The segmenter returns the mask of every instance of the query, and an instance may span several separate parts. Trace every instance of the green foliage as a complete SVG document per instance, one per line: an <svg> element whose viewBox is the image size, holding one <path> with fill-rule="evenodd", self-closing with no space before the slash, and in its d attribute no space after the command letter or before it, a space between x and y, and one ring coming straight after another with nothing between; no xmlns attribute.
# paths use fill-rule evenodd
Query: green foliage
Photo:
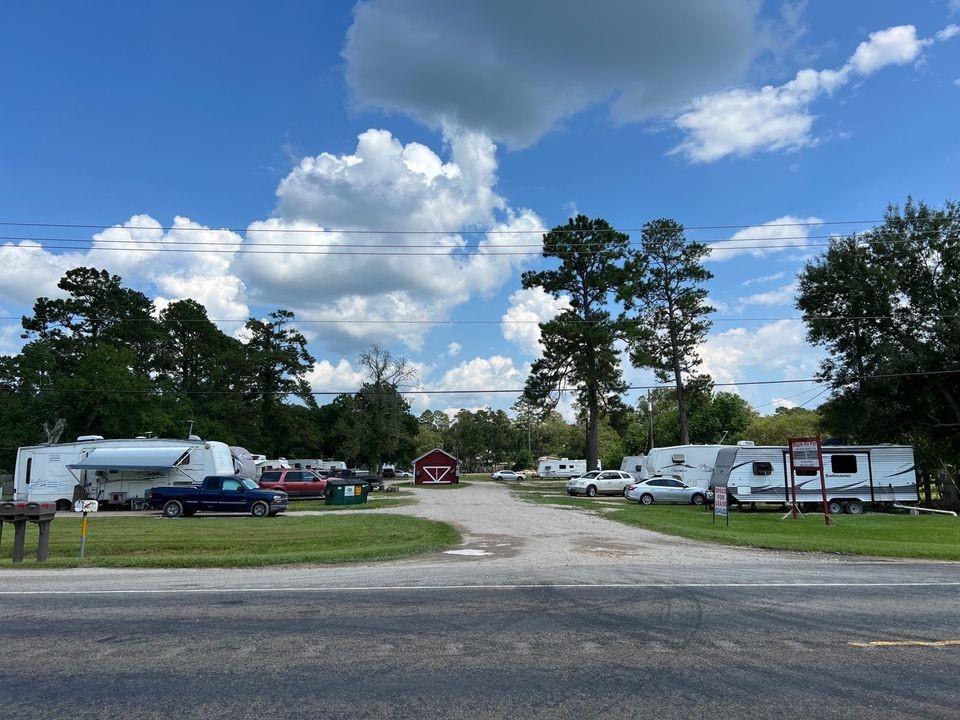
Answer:
<svg viewBox="0 0 960 720"><path fill-rule="evenodd" d="M690 442L697 444L714 444L722 441L727 443L749 438L747 431L749 425L756 415L747 402L736 394L725 392L714 393L711 378L702 376L686 385L686 395ZM660 388L651 392L653 406L654 442L657 447L685 444L681 435L676 391L672 388ZM644 398L639 407L639 422L644 429L642 449L645 453L649 448L649 425L650 419ZM624 454L635 455L637 451Z"/></svg>
<svg viewBox="0 0 960 720"><path fill-rule="evenodd" d="M810 341L827 349L829 357L823 362L820 375L831 383L834 398L820 407L826 431L859 443L903 442L915 445L922 460L936 466L960 464L960 373L870 379L865 376L902 373L942 372L957 369L960 356L960 205L948 201L941 211L908 199L902 211L889 206L882 225L864 233L832 241L827 253L808 263L799 277L798 307L804 312Z"/></svg>
<svg viewBox="0 0 960 720"><path fill-rule="evenodd" d="M599 420L602 408L616 400L625 389L615 346L619 328L609 313L608 304L625 278L623 266L629 247L629 236L614 230L605 220L578 215L565 225L554 228L543 237L543 257L560 259L557 269L524 272L522 279L523 288L540 287L556 298L567 297L571 306L551 321L541 324L541 339L544 349L543 356L534 363L526 383L525 396L528 402L545 406L556 404L561 390L572 391L587 412L586 435L586 456L588 467L595 468L599 457Z"/></svg>
<svg viewBox="0 0 960 720"><path fill-rule="evenodd" d="M779 408L771 415L764 416L758 415L754 416L744 432L745 438L753 441L760 445L786 445L790 437L809 437L814 436L821 432L820 419L820 413L816 410L807 409L799 408Z"/></svg>
<svg viewBox="0 0 960 720"><path fill-rule="evenodd" d="M626 268L626 280L619 289L618 296L625 309L623 320L632 362L636 367L651 367L662 382L675 382L681 445L690 443L685 393L684 379L694 375L701 362L696 349L705 337L711 323L705 317L714 310L706 303L707 291L702 284L714 276L703 267L703 260L710 252L706 244L687 242L682 225L671 219L660 219L644 224L640 249L631 252Z"/></svg>

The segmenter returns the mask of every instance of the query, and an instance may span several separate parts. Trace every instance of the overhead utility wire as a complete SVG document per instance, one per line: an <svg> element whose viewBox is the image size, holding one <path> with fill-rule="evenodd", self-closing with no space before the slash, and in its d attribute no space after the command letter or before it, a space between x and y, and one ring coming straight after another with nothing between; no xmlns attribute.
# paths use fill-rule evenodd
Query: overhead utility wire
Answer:
<svg viewBox="0 0 960 720"><path fill-rule="evenodd" d="M166 247L171 245L196 246L201 248L223 246L230 248L240 247L242 243L211 240L178 240L167 237L155 239L127 238L122 239L100 238L95 241L88 237L78 238L20 235L0 235L0 240L11 241L91 243L128 244L151 244ZM735 243L796 240L840 240L852 238L856 241L866 243L908 243L910 239L884 238L868 238L860 236L871 231L858 231L857 236L832 234L824 235L764 236L745 238L722 238L690 240L687 244L706 245L715 250L749 248ZM255 242L243 240L242 247L265 247L279 249L289 247L328 248L421 248L460 250L473 248L451 245L400 243L345 243ZM543 242L533 243L500 243L482 247L499 249L508 248L543 248ZM583 247L590 248L602 245L601 241L568 242L569 247ZM940 234L941 230L913 230L912 235ZM628 246L638 246L643 244L642 240L628 241ZM794 243L785 247L798 247Z"/></svg>
<svg viewBox="0 0 960 720"><path fill-rule="evenodd" d="M75 393L102 393L159 395L200 394L245 394L244 390L202 390L159 392L151 390L134 390L91 388L54 389L53 392ZM490 388L482 389L396 390L399 395L452 395L475 394L516 394L524 392L523 388ZM846 382L904 377L934 376L952 374L960 374L960 368L940 371L921 371L901 373L889 373L858 376L848 378ZM782 384L811 383L824 384L829 381L816 378L799 379L744 381L713 383L713 387L757 386ZM311 391L307 394L317 396L356 395L376 395L391 394L383 391L343 390L339 391ZM658 385L642 385L628 386L624 391L639 390L668 389L675 387L671 383ZM575 392L577 388L564 388L556 392ZM299 395L300 393L289 391L277 395Z"/></svg>
<svg viewBox="0 0 960 720"><path fill-rule="evenodd" d="M259 229L228 227L221 228L168 226L162 225L153 226L119 225L115 223L98 224L32 222L8 221L0 221L0 226L23 227L40 227L86 229L114 229L207 231L218 230L239 233L251 231L257 232L310 233L372 234L527 234L531 232L546 232L546 230L523 230L507 229L485 230L476 229L462 230L365 229L355 228L336 229L332 228L309 229L299 228L281 228ZM883 223L883 219L868 220L810 221L716 225L684 225L684 230L730 229L760 227L791 227L833 225L845 225ZM627 227L625 228L612 228L600 232L640 232L644 227ZM575 233L580 231L572 229L559 229L553 232Z"/></svg>
<svg viewBox="0 0 960 720"><path fill-rule="evenodd" d="M292 325L303 324L343 324L432 325L469 325L506 324L510 325L539 324L547 322L557 322L561 324L589 324L607 322L607 320L577 319L555 318L551 321L541 320L489 320L421 319L417 320L399 319L340 318L304 319L295 318L289 321ZM710 322L768 322L792 320L799 321L819 320L828 321L871 320L899 320L897 316L885 315L809 315L804 316L732 317L711 317ZM253 318L249 317L232 319L196 318L176 319L178 323L210 322L215 323L244 323ZM135 322L157 322L156 318L151 317L111 318L110 323ZM933 315L924 315L920 318L940 320L960 318L960 314ZM24 315L0 315L0 320L21 320ZM644 319L634 319L628 318L617 322L642 324L648 321Z"/></svg>

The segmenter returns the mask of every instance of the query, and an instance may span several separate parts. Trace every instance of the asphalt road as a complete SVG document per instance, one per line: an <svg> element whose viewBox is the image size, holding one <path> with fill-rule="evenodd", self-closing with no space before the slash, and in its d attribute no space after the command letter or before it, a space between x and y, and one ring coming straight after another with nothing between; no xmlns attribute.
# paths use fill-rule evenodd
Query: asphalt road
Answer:
<svg viewBox="0 0 960 720"><path fill-rule="evenodd" d="M0 572L0 717L7 718L573 718L957 718L960 711L960 564L747 550L695 543L613 523L596 514L521 503L499 487L474 487L426 495L416 507L397 509L456 523L464 533L464 555L436 554L398 562L348 566L204 570L21 570ZM925 644L870 645L876 641Z"/></svg>
<svg viewBox="0 0 960 720"><path fill-rule="evenodd" d="M957 718L960 701L960 645L861 647L849 644L890 639L940 641L959 638L957 588L951 584L908 587L654 587L620 588L575 587L257 592L4 596L0 601L3 618L0 715L11 718L68 717L77 718L691 718Z"/></svg>

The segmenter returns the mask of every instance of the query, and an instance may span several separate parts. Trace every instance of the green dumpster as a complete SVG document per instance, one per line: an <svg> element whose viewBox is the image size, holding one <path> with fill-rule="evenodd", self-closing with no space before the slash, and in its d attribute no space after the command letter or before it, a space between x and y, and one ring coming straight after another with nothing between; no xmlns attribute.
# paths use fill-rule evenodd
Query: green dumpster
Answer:
<svg viewBox="0 0 960 720"><path fill-rule="evenodd" d="M366 504L370 486L366 481L338 479L330 479L327 483L324 497L326 505L339 505Z"/></svg>

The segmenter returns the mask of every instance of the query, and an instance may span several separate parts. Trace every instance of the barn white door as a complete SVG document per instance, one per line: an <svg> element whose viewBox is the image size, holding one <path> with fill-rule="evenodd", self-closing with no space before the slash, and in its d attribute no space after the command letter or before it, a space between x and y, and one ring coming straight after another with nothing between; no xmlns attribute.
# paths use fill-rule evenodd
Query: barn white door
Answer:
<svg viewBox="0 0 960 720"><path fill-rule="evenodd" d="M450 466L424 466L424 471L427 476L427 480L424 482L431 482L435 483L444 482L450 482L450 480L445 480L451 469Z"/></svg>

